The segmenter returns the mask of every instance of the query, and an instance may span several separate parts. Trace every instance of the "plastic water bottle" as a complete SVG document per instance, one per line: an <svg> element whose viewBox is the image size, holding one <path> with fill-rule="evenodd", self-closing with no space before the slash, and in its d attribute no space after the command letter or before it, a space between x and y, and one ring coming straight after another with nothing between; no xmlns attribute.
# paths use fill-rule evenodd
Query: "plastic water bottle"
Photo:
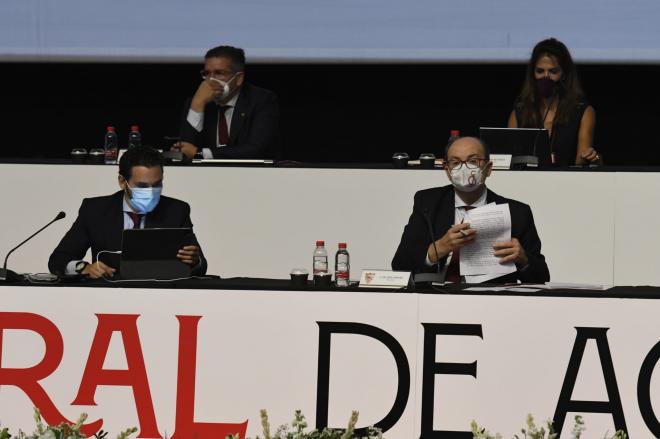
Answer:
<svg viewBox="0 0 660 439"><path fill-rule="evenodd" d="M316 247L313 254L313 275L324 275L328 273L328 254L324 246L324 241L320 240L316 242Z"/></svg>
<svg viewBox="0 0 660 439"><path fill-rule="evenodd" d="M460 131L458 130L450 130L450 135L447 144L449 145L451 144L460 137Z"/></svg>
<svg viewBox="0 0 660 439"><path fill-rule="evenodd" d="M138 125L132 125L131 128L128 139L128 149L130 149L136 147L140 147L142 143L141 133L140 133Z"/></svg>
<svg viewBox="0 0 660 439"><path fill-rule="evenodd" d="M345 287L349 286L350 280L350 257L348 252L346 243L338 243L338 249L335 256L335 281L337 287Z"/></svg>
<svg viewBox="0 0 660 439"><path fill-rule="evenodd" d="M117 135L113 126L108 126L105 136L104 147L104 160L105 164L117 164L118 148L118 140Z"/></svg>

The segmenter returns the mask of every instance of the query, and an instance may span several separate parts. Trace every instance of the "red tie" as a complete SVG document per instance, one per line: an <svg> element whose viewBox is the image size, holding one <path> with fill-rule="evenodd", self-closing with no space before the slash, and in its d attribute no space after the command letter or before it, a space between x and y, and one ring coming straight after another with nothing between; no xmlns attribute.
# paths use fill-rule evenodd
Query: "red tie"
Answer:
<svg viewBox="0 0 660 439"><path fill-rule="evenodd" d="M458 248L453 251L451 260L447 269L446 277L446 281L450 281L454 283L459 283L461 279L460 272L460 265L459 261L460 257L460 249ZM474 206L467 206L468 205L464 206L464 211L468 211L475 208Z"/></svg>
<svg viewBox="0 0 660 439"><path fill-rule="evenodd" d="M218 141L219 145L228 145L229 141L229 134L228 127L225 116L225 112L231 107L229 106L219 106L218 111L219 115L218 122Z"/></svg>
<svg viewBox="0 0 660 439"><path fill-rule="evenodd" d="M138 229L140 228L141 220L143 216L144 215L133 212L125 212L129 215L133 222L133 229Z"/></svg>

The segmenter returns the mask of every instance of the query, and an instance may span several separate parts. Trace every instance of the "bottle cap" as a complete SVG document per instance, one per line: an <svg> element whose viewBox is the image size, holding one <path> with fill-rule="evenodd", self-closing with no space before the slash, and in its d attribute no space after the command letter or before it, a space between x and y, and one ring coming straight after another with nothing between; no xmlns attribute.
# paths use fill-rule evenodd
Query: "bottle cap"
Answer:
<svg viewBox="0 0 660 439"><path fill-rule="evenodd" d="M137 125L132 125L131 128L131 132L135 132L139 131L139 126Z"/></svg>
<svg viewBox="0 0 660 439"><path fill-rule="evenodd" d="M458 130L451 130L450 133L450 137L459 137L460 135L460 131Z"/></svg>
<svg viewBox="0 0 660 439"><path fill-rule="evenodd" d="M323 240L317 240L316 242L316 246L318 247L320 246L324 246L325 244Z"/></svg>
<svg viewBox="0 0 660 439"><path fill-rule="evenodd" d="M347 244L345 243L338 243L338 248L341 249L345 249L347 248Z"/></svg>
<svg viewBox="0 0 660 439"><path fill-rule="evenodd" d="M108 126L107 129L108 132L115 132L115 127L113 126Z"/></svg>

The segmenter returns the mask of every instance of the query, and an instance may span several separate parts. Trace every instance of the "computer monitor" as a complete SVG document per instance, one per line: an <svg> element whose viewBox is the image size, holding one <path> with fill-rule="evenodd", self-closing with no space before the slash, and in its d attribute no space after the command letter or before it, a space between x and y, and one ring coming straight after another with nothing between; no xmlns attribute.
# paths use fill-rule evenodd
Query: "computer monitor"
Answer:
<svg viewBox="0 0 660 439"><path fill-rule="evenodd" d="M173 279L191 277L191 267L177 259L177 251L183 247L192 243L192 228L153 228L151 229L127 229L123 231L122 240L122 251L120 261L120 278L125 279Z"/></svg>
<svg viewBox="0 0 660 439"><path fill-rule="evenodd" d="M536 128L508 128L480 127L480 138L488 147L491 154L503 154L512 155L512 166L518 164L532 166L548 166L552 164L548 130Z"/></svg>

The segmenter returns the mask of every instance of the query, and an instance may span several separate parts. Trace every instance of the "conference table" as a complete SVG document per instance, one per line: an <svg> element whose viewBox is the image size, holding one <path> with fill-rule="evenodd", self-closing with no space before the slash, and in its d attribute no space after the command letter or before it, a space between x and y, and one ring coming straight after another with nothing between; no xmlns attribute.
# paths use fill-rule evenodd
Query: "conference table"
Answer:
<svg viewBox="0 0 660 439"><path fill-rule="evenodd" d="M508 437L521 428L528 412L540 419L555 418L569 433L573 414L584 414L592 438L625 424L631 438L659 436L660 389L657 364L660 353L660 275L656 257L660 242L658 194L660 179L657 168L614 168L535 171L495 171L488 181L490 190L531 205L553 281L592 284L592 289L538 289L534 287L448 286L395 290L294 288L287 279L292 268L310 268L314 241L324 239L332 256L337 242L348 242L353 280L365 269L387 269L411 210L415 191L449 183L443 170L395 169L388 165L326 166L166 166L164 194L190 202L196 233L215 276L172 282L61 282L53 285L30 282L0 285L0 407L2 426L31 430L33 405L38 405L49 423L75 419L80 412L89 413L89 431L99 428L113 432L136 424L142 437L223 437L228 431L260 436L259 408L267 408L273 426L291 421L294 409L302 409L312 426L344 427L352 410L360 410L359 426L381 425L387 438L434 437L466 437L472 419ZM0 247L8 250L64 209L68 215L11 255L8 267L20 273L45 272L48 255L71 224L82 199L117 191L115 166L19 161L0 163L0 181L8 209L0 218Z"/></svg>
<svg viewBox="0 0 660 439"><path fill-rule="evenodd" d="M164 194L184 200L190 204L195 231L209 262L209 271L227 277L245 277L286 278L292 268L310 268L315 240L325 240L330 256L334 254L338 242L347 242L354 277L364 269L388 269L411 211L415 192L421 189L449 184L445 172L438 169L395 169L389 164L359 165L324 164L295 166L166 166L164 177ZM660 168L602 168L598 169L556 169L544 171L494 171L486 184L498 194L530 204L552 278L556 281L610 285L660 285L657 254L660 247L660 208L656 200L660 187ZM9 267L19 272L47 271L47 256L72 223L83 198L109 194L119 189L116 166L72 164L68 161L16 161L12 163L0 163L0 178L5 206L12 207L0 219L0 249L8 250L63 210L68 215L11 256Z"/></svg>
<svg viewBox="0 0 660 439"><path fill-rule="evenodd" d="M660 359L660 287L615 287L607 289L539 289L533 286L452 285L420 286L406 290L363 289L357 287L316 289L312 284L296 288L285 279L222 278L210 276L179 281L156 282L91 280L39 284L32 281L0 285L0 407L4 427L32 429L32 406L37 404L49 423L76 418L79 413L88 412L90 428L115 432L135 424L143 437L220 437L229 432L241 432L241 437L261 435L259 409L267 408L272 425L290 422L296 409L302 409L311 426L343 428L352 410L360 411L359 428L374 424L384 429L386 438L435 437L470 437L456 432L467 432L472 419L508 437L522 427L527 414L559 420L568 436L575 413L585 416L591 439L624 425L632 438L657 436L660 390L657 364Z"/></svg>

